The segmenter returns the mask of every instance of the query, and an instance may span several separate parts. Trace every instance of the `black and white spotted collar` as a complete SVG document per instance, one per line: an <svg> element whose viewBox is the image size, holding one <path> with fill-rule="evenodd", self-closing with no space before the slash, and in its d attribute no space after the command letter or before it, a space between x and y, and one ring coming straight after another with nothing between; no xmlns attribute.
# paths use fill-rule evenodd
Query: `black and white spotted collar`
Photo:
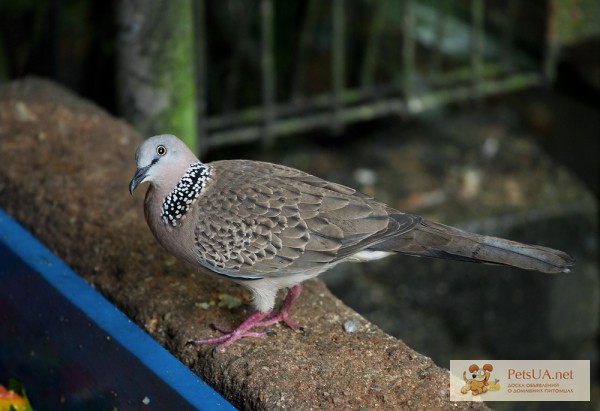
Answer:
<svg viewBox="0 0 600 411"><path fill-rule="evenodd" d="M206 165L201 162L197 162L190 165L184 175L171 192L164 199L161 210L161 216L165 225L177 226L178 222L183 218L209 181L211 174L211 167Z"/></svg>

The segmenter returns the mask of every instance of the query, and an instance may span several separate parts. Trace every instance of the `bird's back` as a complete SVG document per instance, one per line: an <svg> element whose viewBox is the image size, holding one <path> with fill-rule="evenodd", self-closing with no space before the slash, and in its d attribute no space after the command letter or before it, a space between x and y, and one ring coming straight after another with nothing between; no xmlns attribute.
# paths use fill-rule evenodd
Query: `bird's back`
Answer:
<svg viewBox="0 0 600 411"><path fill-rule="evenodd" d="M198 255L211 268L224 274L251 278L290 275L315 270L319 272L340 261L402 230L409 230L418 220L413 216L408 216L402 221L390 218L389 209L385 204L348 187L326 181L295 169L269 163L240 160L230 160L211 163L211 181L195 206L197 210L195 236Z"/></svg>

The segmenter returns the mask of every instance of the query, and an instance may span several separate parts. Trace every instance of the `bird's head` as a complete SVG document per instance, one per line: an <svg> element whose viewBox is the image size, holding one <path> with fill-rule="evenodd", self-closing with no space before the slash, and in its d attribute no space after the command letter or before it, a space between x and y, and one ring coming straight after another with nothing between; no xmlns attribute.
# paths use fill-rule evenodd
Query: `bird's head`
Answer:
<svg viewBox="0 0 600 411"><path fill-rule="evenodd" d="M139 184L147 182L158 187L174 187L181 177L186 171L190 164L197 162L197 158L181 140L174 136L165 134L152 137L140 144L135 153L135 157L137 169L129 185L129 189L132 194Z"/></svg>

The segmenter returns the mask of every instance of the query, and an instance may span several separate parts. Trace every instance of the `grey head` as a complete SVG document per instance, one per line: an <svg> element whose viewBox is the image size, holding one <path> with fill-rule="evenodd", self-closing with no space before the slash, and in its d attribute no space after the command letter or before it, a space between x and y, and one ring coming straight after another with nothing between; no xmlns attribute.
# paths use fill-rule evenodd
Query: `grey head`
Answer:
<svg viewBox="0 0 600 411"><path fill-rule="evenodd" d="M135 154L137 169L134 176L129 185L130 194L142 183L147 182L153 185L158 189L164 189L169 190L177 184L190 165L199 161L196 157L183 142L173 135L164 134L166 135L159 135L149 138L138 147Z"/></svg>

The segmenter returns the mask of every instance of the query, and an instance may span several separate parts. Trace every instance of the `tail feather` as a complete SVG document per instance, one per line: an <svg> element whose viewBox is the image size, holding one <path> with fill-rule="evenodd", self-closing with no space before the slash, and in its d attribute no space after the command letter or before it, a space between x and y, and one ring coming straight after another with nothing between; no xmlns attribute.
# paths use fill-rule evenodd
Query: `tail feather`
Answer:
<svg viewBox="0 0 600 411"><path fill-rule="evenodd" d="M471 233L435 222L423 220L412 229L377 245L371 249L379 251L391 251L406 254L481 263L506 265L528 270L534 270L546 273L554 273L569 272L575 261L572 257L561 251L546 247L526 244L499 238Z"/></svg>

